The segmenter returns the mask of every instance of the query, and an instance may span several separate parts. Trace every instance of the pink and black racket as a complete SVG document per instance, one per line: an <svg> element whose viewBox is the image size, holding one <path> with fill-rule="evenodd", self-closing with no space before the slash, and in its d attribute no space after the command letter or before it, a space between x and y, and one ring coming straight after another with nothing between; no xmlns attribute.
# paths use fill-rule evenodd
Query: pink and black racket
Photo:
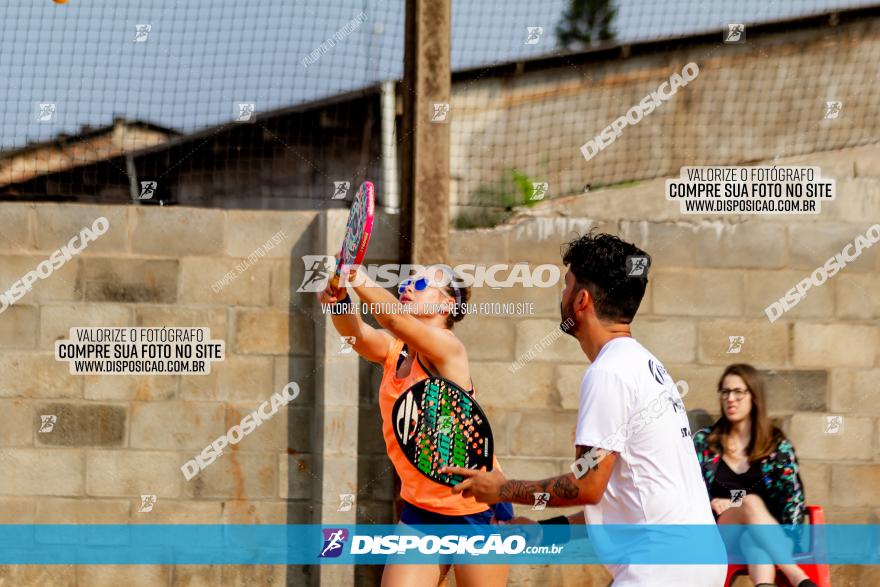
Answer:
<svg viewBox="0 0 880 587"><path fill-rule="evenodd" d="M494 445L488 418L472 396L453 383L440 377L430 377L415 384L399 396L392 409L393 427L396 438L405 456L423 475L436 482L449 486L455 486L463 480L462 476L443 474L439 472L445 466L492 470Z"/></svg>
<svg viewBox="0 0 880 587"><path fill-rule="evenodd" d="M373 183L366 181L360 185L351 206L333 284L338 285L339 277L343 269L358 265L362 262L365 256L373 227L375 200Z"/></svg>

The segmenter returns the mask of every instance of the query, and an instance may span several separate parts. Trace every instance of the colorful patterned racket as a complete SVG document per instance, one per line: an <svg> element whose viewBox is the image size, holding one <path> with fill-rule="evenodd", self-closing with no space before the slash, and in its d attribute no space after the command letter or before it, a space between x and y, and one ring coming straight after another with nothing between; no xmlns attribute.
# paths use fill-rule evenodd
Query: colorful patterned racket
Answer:
<svg viewBox="0 0 880 587"><path fill-rule="evenodd" d="M338 285L339 277L343 268L347 266L359 265L363 260L366 253L372 230L374 215L374 185L370 182L365 180L360 186L355 196L350 210L335 276L333 282L334 286Z"/></svg>
<svg viewBox="0 0 880 587"><path fill-rule="evenodd" d="M452 382L439 377L431 377L417 383L400 395L392 408L393 426L396 438L405 456L421 473L436 482L449 486L455 486L463 480L462 476L438 473L445 465L476 469L483 467L492 471L494 445L490 425L482 409L470 395Z"/></svg>

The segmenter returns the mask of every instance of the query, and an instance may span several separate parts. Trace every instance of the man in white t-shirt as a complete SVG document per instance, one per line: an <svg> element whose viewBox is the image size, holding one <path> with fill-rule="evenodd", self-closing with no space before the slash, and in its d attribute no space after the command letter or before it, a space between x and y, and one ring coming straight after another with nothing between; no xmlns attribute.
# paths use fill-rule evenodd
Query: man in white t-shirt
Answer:
<svg viewBox="0 0 880 587"><path fill-rule="evenodd" d="M602 531L601 524L705 525L716 554L723 551L696 456L682 399L673 381L658 359L631 337L630 326L646 290L650 255L610 234L590 233L568 244L562 259L568 267L561 304L562 330L575 337L591 363L582 379L575 441L576 457L571 473L539 481L507 480L501 471L483 472L449 467L448 471L469 477L452 490L490 504L503 501L534 505L536 494L549 494L548 507L585 506L582 513L541 521L552 524L586 524L598 556L624 553L642 562L651 552L651 541L639 537L629 541ZM608 564L615 586L656 586L722 587L726 577L726 565ZM520 517L512 523L526 523L531 521Z"/></svg>

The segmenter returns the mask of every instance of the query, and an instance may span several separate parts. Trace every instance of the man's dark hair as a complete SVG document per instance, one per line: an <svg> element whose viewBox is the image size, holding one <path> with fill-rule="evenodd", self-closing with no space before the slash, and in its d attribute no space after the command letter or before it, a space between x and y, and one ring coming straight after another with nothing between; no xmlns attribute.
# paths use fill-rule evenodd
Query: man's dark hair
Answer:
<svg viewBox="0 0 880 587"><path fill-rule="evenodd" d="M646 289L651 258L646 252L614 235L590 231L589 233L564 245L563 262L573 274L579 287L585 288L593 299L597 317L601 319L618 323L630 323L636 314Z"/></svg>

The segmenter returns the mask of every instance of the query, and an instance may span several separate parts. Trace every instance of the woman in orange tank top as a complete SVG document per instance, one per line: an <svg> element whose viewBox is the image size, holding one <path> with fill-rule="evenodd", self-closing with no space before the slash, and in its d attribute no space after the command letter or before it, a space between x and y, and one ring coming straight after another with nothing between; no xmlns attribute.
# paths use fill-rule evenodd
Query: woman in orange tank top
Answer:
<svg viewBox="0 0 880 587"><path fill-rule="evenodd" d="M349 280L361 303L368 304L372 314L384 329L376 329L366 324L352 307L346 288L329 286L319 296L322 304L333 304L332 321L341 336L354 337L353 349L366 360L383 365L383 377L380 385L379 400L384 438L388 454L401 480L401 497L404 503L400 522L408 525L431 524L490 524L494 519L508 521L514 514L509 503L490 507L473 499L453 494L450 488L426 478L406 459L396 440L392 427L391 410L396 399L413 384L432 375L444 377L464 389L473 391L468 359L465 347L452 331L453 325L465 316L460 307L469 300L469 289L455 285L461 282L448 266L436 265L400 283L398 299L372 281L361 268ZM383 587L423 586L441 584L449 570L449 564L432 565L386 565L382 581ZM457 585L487 587L506 585L509 568L505 565L457 565L454 570Z"/></svg>

